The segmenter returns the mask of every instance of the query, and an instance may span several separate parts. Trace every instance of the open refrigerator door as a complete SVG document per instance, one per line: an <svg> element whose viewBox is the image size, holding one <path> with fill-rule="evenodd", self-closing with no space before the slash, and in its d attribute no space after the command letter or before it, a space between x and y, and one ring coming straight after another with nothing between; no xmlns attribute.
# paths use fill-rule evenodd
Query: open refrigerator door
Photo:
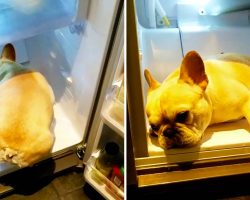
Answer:
<svg viewBox="0 0 250 200"><path fill-rule="evenodd" d="M106 81L108 84L108 91L103 95L104 101L99 103L100 108L99 117L100 123L98 128L96 126L97 134L93 141L94 143L89 157L87 151L84 159L86 163L84 173L85 180L98 192L106 199L124 199L124 61L123 42L120 41L112 56L116 57L114 63L110 63L110 67L113 67L112 71L113 76L106 77ZM113 155L112 152L117 148L118 149ZM87 147L91 141L91 140L87 142Z"/></svg>

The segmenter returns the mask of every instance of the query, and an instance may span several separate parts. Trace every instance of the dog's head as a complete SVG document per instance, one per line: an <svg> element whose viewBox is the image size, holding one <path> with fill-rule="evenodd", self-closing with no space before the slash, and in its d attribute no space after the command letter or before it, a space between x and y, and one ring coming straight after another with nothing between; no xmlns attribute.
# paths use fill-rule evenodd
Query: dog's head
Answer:
<svg viewBox="0 0 250 200"><path fill-rule="evenodd" d="M167 148L185 146L191 146L199 142L205 129L210 123L212 111L210 104L205 92L208 84L208 79L205 73L204 63L198 53L191 51L184 57L177 77L173 77L166 80L161 84L154 79L148 70L145 70L144 74L149 86L147 98L146 111L151 129L154 133L158 135L158 139L160 146Z"/></svg>

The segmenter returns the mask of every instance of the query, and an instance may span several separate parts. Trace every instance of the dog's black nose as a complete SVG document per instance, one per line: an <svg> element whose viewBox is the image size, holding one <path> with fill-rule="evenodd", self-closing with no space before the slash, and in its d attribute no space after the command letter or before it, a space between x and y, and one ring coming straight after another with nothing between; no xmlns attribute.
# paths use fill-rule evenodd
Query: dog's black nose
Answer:
<svg viewBox="0 0 250 200"><path fill-rule="evenodd" d="M165 137L172 138L176 135L176 131L173 129L168 129L164 130L163 134Z"/></svg>

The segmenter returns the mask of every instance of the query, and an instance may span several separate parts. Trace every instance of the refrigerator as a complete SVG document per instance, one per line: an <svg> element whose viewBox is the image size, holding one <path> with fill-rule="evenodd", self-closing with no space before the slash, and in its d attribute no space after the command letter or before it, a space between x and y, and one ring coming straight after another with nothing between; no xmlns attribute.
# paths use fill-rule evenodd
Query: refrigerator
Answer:
<svg viewBox="0 0 250 200"><path fill-rule="evenodd" d="M36 70L43 75L51 86L55 96L55 102L53 106L54 116L51 129L55 139L50 156L43 159L32 167L46 165L52 174L67 168L78 165L86 165L83 177L99 192L103 184L96 185L88 176L89 171L95 170L93 160L98 150L103 148L107 142L115 142L119 147L120 154L123 158L124 144L123 107L124 103L123 80L124 47L123 40L123 1L115 0L52 0L31 0L25 1L17 0L0 1L0 41L1 49L5 44L12 43L16 51L16 62L28 69ZM19 170L18 166L5 162L0 162L0 176L3 177ZM102 182L110 187L114 187L122 198L124 192L106 177ZM1 183L2 194L14 189ZM109 199L115 191L103 193L104 197ZM49 168L49 163L53 163Z"/></svg>
<svg viewBox="0 0 250 200"><path fill-rule="evenodd" d="M205 132L201 144L188 148L176 148L164 150L158 143L156 139L150 136L149 131L150 127L145 112L146 97L148 86L143 74L144 69L149 69L155 79L161 83L172 71L179 67L185 54L192 50L197 51L204 59L229 52L231 52L250 56L249 39L250 28L249 23L249 12L250 8L249 1L236 1L210 0L206 1L172 0L138 1L128 1L128 21L127 25L128 35L128 44L127 48L128 56L127 70L128 128L128 164L128 185L144 189L154 190L160 193L164 191L162 188L169 192L176 192L175 187L179 188L196 183L199 188L199 181L210 181L210 186L212 181L220 180L226 177L232 177L249 174L249 152L250 142L249 125L245 119L211 126Z"/></svg>

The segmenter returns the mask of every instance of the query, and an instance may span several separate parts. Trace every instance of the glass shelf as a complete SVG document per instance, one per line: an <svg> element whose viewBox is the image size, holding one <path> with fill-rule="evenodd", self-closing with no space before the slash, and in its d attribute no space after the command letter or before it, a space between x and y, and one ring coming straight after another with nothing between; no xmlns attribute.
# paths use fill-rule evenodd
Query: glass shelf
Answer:
<svg viewBox="0 0 250 200"><path fill-rule="evenodd" d="M146 161L146 159L141 159L141 158L136 161L138 166L145 165L145 161L147 164L164 163L169 166L173 164L182 163L210 163L214 162L250 158L250 131L248 122L244 119L233 122L223 123L211 126L207 128L202 139L199 144L192 147L182 148L175 148L166 150L159 146L158 142L157 137L152 136L148 136L148 150L149 156Z"/></svg>
<svg viewBox="0 0 250 200"><path fill-rule="evenodd" d="M19 0L10 0L6 1L4 0L0 0L0 45L33 36L45 31L54 29L70 24L74 19L77 13L78 4L78 0L29 0L25 1Z"/></svg>

